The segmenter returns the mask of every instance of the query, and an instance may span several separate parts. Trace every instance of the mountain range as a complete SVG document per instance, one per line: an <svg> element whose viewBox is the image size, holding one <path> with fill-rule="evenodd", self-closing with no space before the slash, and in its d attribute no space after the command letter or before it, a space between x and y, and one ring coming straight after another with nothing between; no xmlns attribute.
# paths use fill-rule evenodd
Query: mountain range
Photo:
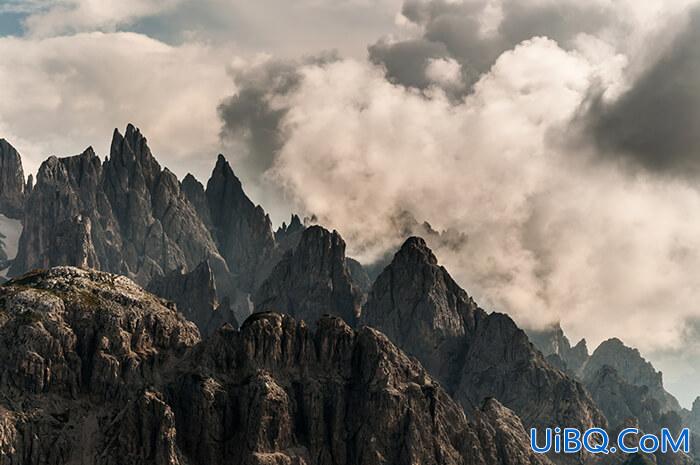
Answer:
<svg viewBox="0 0 700 465"><path fill-rule="evenodd" d="M24 179L20 154L7 142L0 139L0 214L23 222L16 257L6 257L8 280L0 291L0 464L43 464L467 464L540 465L651 460L659 464L692 464L692 456L660 454L648 457L536 455L530 451L527 430L532 427L604 427L613 430L632 423L651 433L664 425L676 430L686 424L700 433L700 400L687 412L663 387L662 375L636 351L616 339L604 342L590 356L584 340L572 347L560 327L526 333L508 315L483 310L452 277L421 237L408 237L384 267L366 267L347 255L342 235L294 215L276 231L264 209L249 199L228 161L219 154L206 187L190 174L181 180L157 162L140 130L129 124L123 134L115 129L109 155L103 162L91 148L69 158L48 157L34 178Z"/></svg>

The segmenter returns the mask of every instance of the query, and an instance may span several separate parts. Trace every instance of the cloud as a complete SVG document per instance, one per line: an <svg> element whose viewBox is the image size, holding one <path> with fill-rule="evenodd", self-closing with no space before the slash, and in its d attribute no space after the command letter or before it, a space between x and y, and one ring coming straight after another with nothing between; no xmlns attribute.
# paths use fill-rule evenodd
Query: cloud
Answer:
<svg viewBox="0 0 700 465"><path fill-rule="evenodd" d="M437 229L461 232L466 239L441 255L451 271L490 308L509 311L522 321L533 323L555 320L558 302L550 302L539 255L523 237L536 212L534 200L556 185L565 158L551 152L546 143L549 129L564 124L577 109L593 80L599 80L601 73L597 66L620 67L616 56L595 65L580 55L567 53L551 40L535 37L501 56L490 73L476 84L474 93L457 106L438 88L428 96L386 81L381 69L352 61L302 67L303 81L292 94L282 97L288 109L283 119L284 142L270 174L292 194L306 213L318 215L319 221L343 232L354 254L370 262L403 240L395 221L404 211L421 221L426 220ZM546 238L530 238L532 244Z"/></svg>
<svg viewBox="0 0 700 465"><path fill-rule="evenodd" d="M22 153L28 172L34 171L49 154L64 156L82 152L88 145L94 145L98 153L107 153L113 129L133 120L149 136L154 153L161 157L181 175L190 169L200 176L209 175L213 158L220 149L218 134L219 123L216 107L222 98L236 90L225 70L229 53L195 44L172 47L144 36L130 33L88 33L44 39L0 38L0 86L3 90L3 103L0 115L0 134L12 142Z"/></svg>
<svg viewBox="0 0 700 465"><path fill-rule="evenodd" d="M607 26L614 19L608 2L582 2L566 0L551 1L541 0L526 2L519 0L490 1L486 0L457 1L441 0L407 0L403 5L402 14L406 21L419 27L420 37L394 41L383 39L369 48L370 56L373 62L383 64L389 77L395 82L423 89L431 83L426 74L431 59L449 58L461 64L465 88L476 82L483 73L487 72L501 54L527 39L538 36L544 36L556 41L564 48L569 48L575 37L583 33L594 34Z"/></svg>
<svg viewBox="0 0 700 465"><path fill-rule="evenodd" d="M402 0L267 0L247 1L213 0L187 0L162 14L141 19L133 25L134 30L153 36L169 43L179 43L195 39L235 46L241 55L262 52L274 54L278 58L294 59L303 54L315 54L324 50L337 49L344 55L362 58L366 55L366 44L380 35L395 30L394 19Z"/></svg>
<svg viewBox="0 0 700 465"><path fill-rule="evenodd" d="M299 60L285 60L262 56L252 63L248 61L239 61L229 68L229 72L238 90L236 94L226 99L219 105L218 110L222 123L221 136L224 141L244 142L245 156L240 160L246 174L257 177L269 169L277 152L283 143L279 124L289 108L279 104L279 96L288 94L296 89L301 79L298 67L308 64L321 64L338 60L337 56L333 51Z"/></svg>
<svg viewBox="0 0 700 465"><path fill-rule="evenodd" d="M118 26L132 22L139 18L160 14L174 7L183 0L123 0L119 2L107 2L100 0L31 0L22 4L22 11L28 14L23 23L29 35L37 37L47 37L79 32L83 32L99 30L104 31L115 31Z"/></svg>
<svg viewBox="0 0 700 465"><path fill-rule="evenodd" d="M523 326L537 327L559 319L573 338L587 337L592 346L614 335L650 354L682 349L686 322L700 315L695 303L700 296L695 277L700 271L700 221L686 213L700 208L700 194L691 186L656 176L634 175L609 163L600 163L595 143L572 147L568 140L571 122L587 104L592 89L602 90L612 102L628 84L631 57L619 53L614 45L588 34L579 34L566 48L543 36L530 39L501 54L464 97L456 100L439 87L429 86L421 91L387 80L384 68L352 59L296 66L294 85L267 95L284 112L276 123L280 143L265 176L282 186L302 214L315 214L319 222L342 232L352 254L368 263L395 249L408 233L424 234L450 273L487 309L510 312ZM434 76L456 76L449 57L440 62Z"/></svg>
<svg viewBox="0 0 700 465"><path fill-rule="evenodd" d="M700 41L700 9L696 9L681 32L651 66L644 70L628 91L615 101L606 103L596 96L585 116L585 122L589 135L594 138L603 156L658 173L697 179L700 169L700 132L696 129L700 118L700 82L697 78L700 74L700 51L697 46Z"/></svg>

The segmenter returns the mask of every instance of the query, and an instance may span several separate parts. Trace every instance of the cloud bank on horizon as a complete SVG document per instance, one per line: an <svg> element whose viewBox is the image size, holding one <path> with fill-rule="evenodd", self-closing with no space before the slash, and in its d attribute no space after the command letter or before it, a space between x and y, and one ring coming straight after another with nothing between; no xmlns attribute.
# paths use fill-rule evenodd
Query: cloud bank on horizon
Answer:
<svg viewBox="0 0 700 465"><path fill-rule="evenodd" d="M46 155L78 153L88 144L106 143L112 128L133 120L149 135L156 155L180 174L190 171L204 178L216 151L227 150L259 200L279 219L292 208L342 232L353 255L368 262L381 258L408 234L423 234L445 266L485 308L511 313L524 326L540 327L561 319L566 332L594 343L616 335L662 366L671 385L686 403L700 377L700 282L700 219L692 212L699 211L700 125L700 8L697 1L565 0L324 0L240 2L176 0L130 0L115 11L94 0L7 2L0 11L0 88L4 89L0 133L18 146L34 169Z"/></svg>

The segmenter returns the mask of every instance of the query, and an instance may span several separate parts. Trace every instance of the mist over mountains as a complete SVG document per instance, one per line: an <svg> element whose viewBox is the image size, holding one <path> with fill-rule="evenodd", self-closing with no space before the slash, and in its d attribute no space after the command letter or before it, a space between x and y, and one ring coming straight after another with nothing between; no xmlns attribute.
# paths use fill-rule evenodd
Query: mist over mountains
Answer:
<svg viewBox="0 0 700 465"><path fill-rule="evenodd" d="M366 263L390 257L408 234L423 235L454 275L484 305L512 315L523 326L539 330L559 321L576 340L585 337L594 345L625 332L626 340L660 365L677 391L688 391L699 380L695 275L700 227L692 214L700 204L694 179L695 94L697 2L690 0L628 2L548 0L380 1L369 6L365 0L243 3L131 0L123 12L81 0L65 0L60 5L9 1L0 11L0 84L5 91L0 133L22 151L27 172L35 173L47 155L77 153L94 143L98 154L111 151L104 134L127 121L136 121L151 136L155 151L181 179L190 171L199 180L208 179L212 166L202 154L226 152L251 197L264 206L277 226L294 212L342 232L350 254ZM290 17L310 28L290 28ZM658 327L655 337L647 337L646 328Z"/></svg>
<svg viewBox="0 0 700 465"><path fill-rule="evenodd" d="M532 457L522 431L555 422L579 426L700 428L700 286L700 236L698 176L698 1L564 0L262 0L255 2L128 0L119 6L89 0L7 1L0 4L0 267L9 284L0 289L0 341L9 358L0 363L0 463L121 463L219 463L232 456L239 463L560 463L561 457ZM366 423L351 423L342 412L360 410ZM689 457L630 458L681 464ZM367 408L360 393L370 390L379 402ZM98 439L85 445L75 439L86 433ZM115 399L101 411L97 400Z"/></svg>
<svg viewBox="0 0 700 465"><path fill-rule="evenodd" d="M6 463L73 463L77 456L92 457L95 463L113 463L126 455L132 463L222 463L232 456L243 463L370 463L387 456L395 463L597 463L595 456L532 455L526 430L555 424L585 429L598 425L613 430L632 423L644 431L687 426L698 432L699 401L688 411L665 389L662 375L638 353L615 338L603 343L590 356L584 340L573 348L560 328L526 333L506 314L484 310L453 278L421 237L409 237L379 272L347 256L342 235L294 215L275 231L264 209L251 203L228 161L220 154L205 187L190 174L181 181L157 162L140 130L129 124L123 134L115 129L109 157L101 161L90 147L79 155L45 160L34 181L6 182L0 192L1 214L22 220L17 256L8 263L11 280L1 287L0 343L6 356L0 364L2 403L0 450ZM22 172L20 155L4 141L0 180ZM693 458L682 454L656 454L659 463L690 464ZM376 446L364 448L364 434L377 438ZM628 458L613 454L606 463L621 463ZM86 433L95 438L91 443L78 441ZM427 236L440 234L424 225Z"/></svg>

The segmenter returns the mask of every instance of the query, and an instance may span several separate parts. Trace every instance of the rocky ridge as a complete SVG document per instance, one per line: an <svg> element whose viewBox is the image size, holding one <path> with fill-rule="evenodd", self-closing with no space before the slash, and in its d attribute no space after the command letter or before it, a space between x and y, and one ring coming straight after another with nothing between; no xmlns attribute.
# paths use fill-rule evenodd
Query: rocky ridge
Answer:
<svg viewBox="0 0 700 465"><path fill-rule="evenodd" d="M20 219L23 214L25 195L25 182L21 158L18 152L9 142L4 139L0 139L0 213L10 218L16 219Z"/></svg>
<svg viewBox="0 0 700 465"><path fill-rule="evenodd" d="M406 356L379 332L368 327L355 331L338 318L325 317L314 327L280 314L262 313L250 317L238 331L227 325L202 342L196 327L162 300L146 292L127 278L100 272L62 267L23 276L0 287L0 345L6 355L0 362L0 465L96 463L100 464L211 465L230 463L269 465L433 464L546 465L548 460L531 452L520 420L495 400L489 400L468 420L462 410L416 361Z"/></svg>
<svg viewBox="0 0 700 465"><path fill-rule="evenodd" d="M63 265L87 267L125 275L145 286L155 279L177 272L190 273L206 260L213 274L218 300L231 306L231 312L243 317L250 313L249 297L287 250L295 246L304 228L296 216L277 242L268 217L260 206L255 206L245 194L240 183L223 156L219 157L206 189L190 174L181 182L166 168L162 168L151 153L146 138L130 123L124 133L114 130L109 156L103 163L90 147L79 155L64 158L50 157L41 165L35 183L31 176L25 187L22 177L20 156L3 141L0 168L0 206L11 201L19 204L18 211L27 210L17 256L9 271L10 276L16 276L32 269Z"/></svg>
<svg viewBox="0 0 700 465"><path fill-rule="evenodd" d="M494 397L518 414L526 426L548 427L554 424L583 428L605 425L605 418L581 384L550 365L509 317L498 313L487 314L454 281L443 267L439 266L435 257L422 239L413 237L407 240L375 282L362 312L362 323L380 329L401 348L421 361L446 387L449 392L468 410L488 397Z"/></svg>
<svg viewBox="0 0 700 465"><path fill-rule="evenodd" d="M276 311L286 313L299 320L314 321L326 313L339 316L353 326L359 316L363 298L362 292L352 280L345 256L345 243L337 232L330 232L319 226L311 226L303 231L299 244L294 249L287 252L260 287L254 297L255 311Z"/></svg>

